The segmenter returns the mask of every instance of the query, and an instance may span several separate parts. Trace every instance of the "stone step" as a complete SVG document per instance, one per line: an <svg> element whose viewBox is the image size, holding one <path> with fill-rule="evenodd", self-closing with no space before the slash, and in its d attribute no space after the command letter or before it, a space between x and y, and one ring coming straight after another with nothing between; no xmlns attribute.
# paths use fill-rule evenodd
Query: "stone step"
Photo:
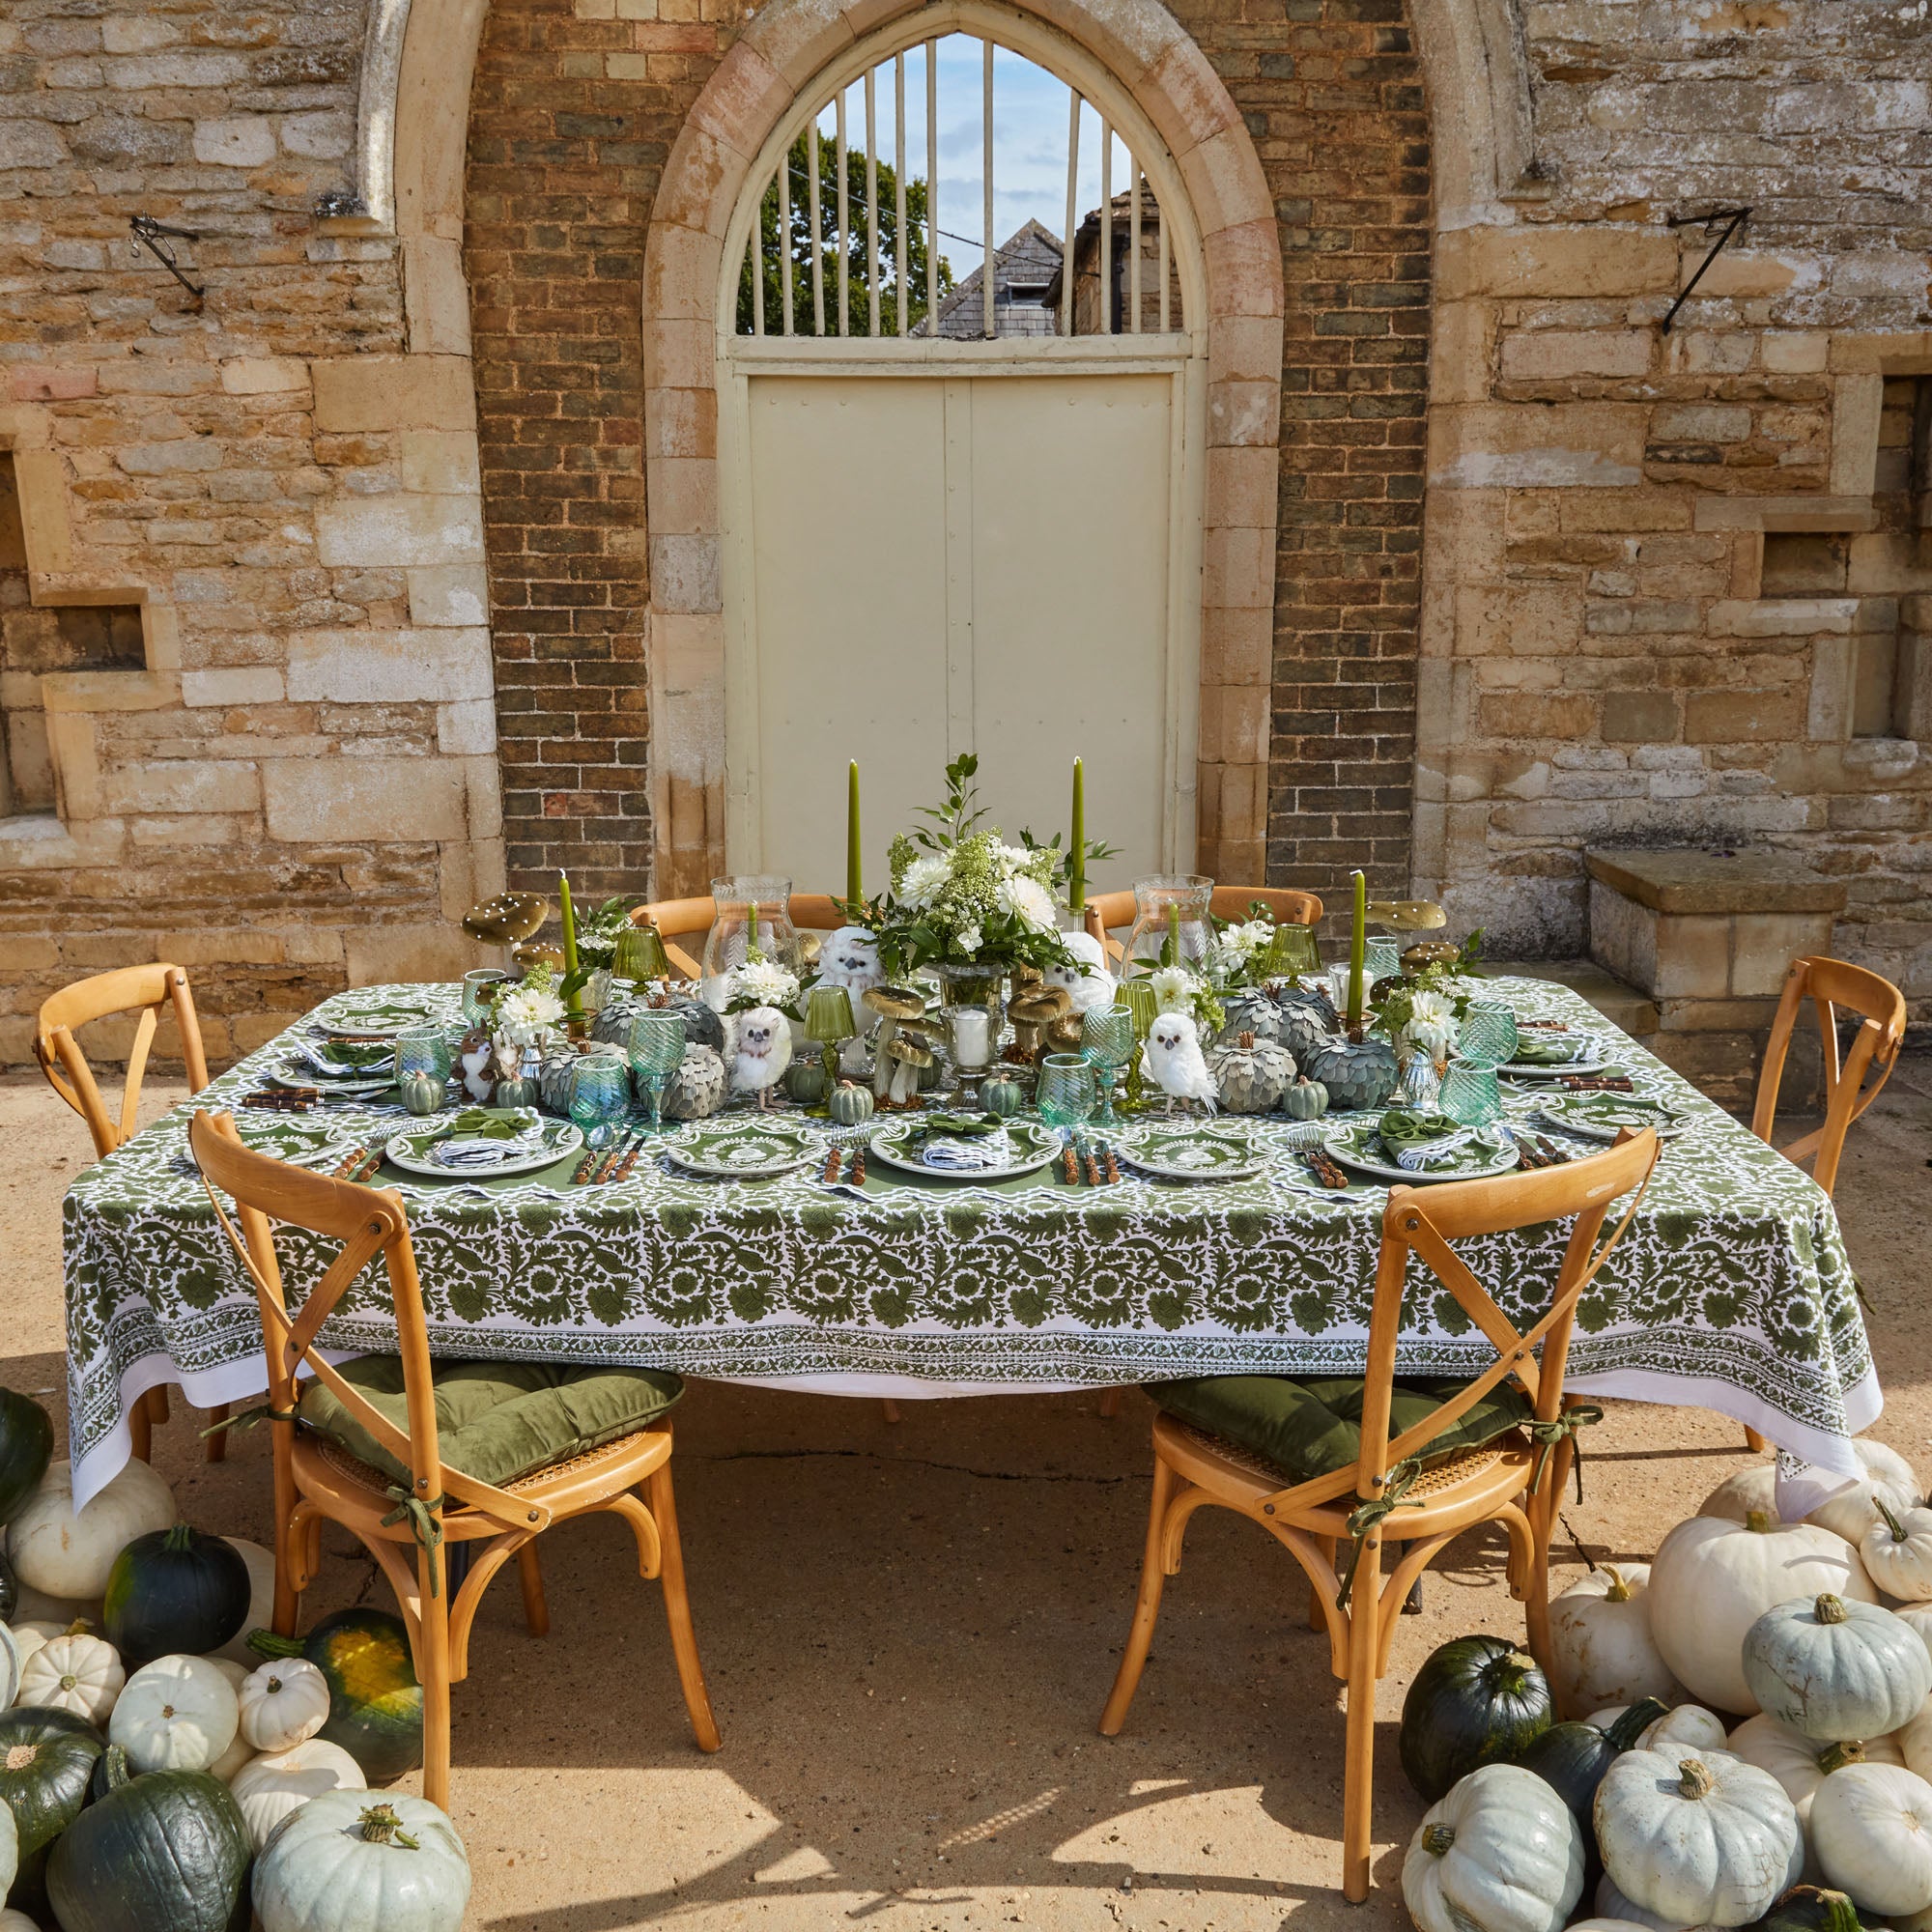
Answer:
<svg viewBox="0 0 1932 1932"><path fill-rule="evenodd" d="M1608 1019L1634 1037L1644 1038L1658 1032L1661 1014L1655 1002L1592 960L1584 959L1514 961L1485 960L1486 970L1553 981L1573 988Z"/></svg>

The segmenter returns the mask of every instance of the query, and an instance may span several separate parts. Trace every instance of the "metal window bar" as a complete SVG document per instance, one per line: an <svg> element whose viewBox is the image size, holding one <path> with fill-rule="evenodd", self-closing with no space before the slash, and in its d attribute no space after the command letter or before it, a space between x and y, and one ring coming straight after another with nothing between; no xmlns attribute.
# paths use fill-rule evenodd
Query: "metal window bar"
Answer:
<svg viewBox="0 0 1932 1932"><path fill-rule="evenodd" d="M781 333L788 337L794 333L794 302L790 186L791 150L789 146L780 163L778 182L779 189L779 238L781 287L782 307Z"/></svg>
<svg viewBox="0 0 1932 1932"><path fill-rule="evenodd" d="M1141 303L1140 299L1142 237L1141 188L1139 168L1135 157L1129 153L1129 231L1130 241L1128 266L1129 332L1137 335L1141 330Z"/></svg>
<svg viewBox="0 0 1932 1932"><path fill-rule="evenodd" d="M1116 320L1113 299L1112 239L1112 159L1113 134L1109 124L1103 115L1100 124L1100 220L1099 275L1098 283L1100 317L1099 332L1109 334L1115 332Z"/></svg>
<svg viewBox="0 0 1932 1932"><path fill-rule="evenodd" d="M1083 102L1077 91L1069 89L1069 108L1065 234L1065 239L1062 276L1060 332L1070 337L1075 331L1073 297L1074 289L1074 261L1078 201L1078 160L1080 125Z"/></svg>
<svg viewBox="0 0 1932 1932"><path fill-rule="evenodd" d="M1170 240L1164 212L1156 200L1155 209L1158 232L1159 323L1162 334L1170 331Z"/></svg>
<svg viewBox="0 0 1932 1932"><path fill-rule="evenodd" d="M880 242L879 230L875 79L876 68L867 70L864 79L864 98L866 121L867 268L868 335L876 340L880 333L880 291L879 287Z"/></svg>
<svg viewBox="0 0 1932 1932"><path fill-rule="evenodd" d="M908 334L906 143L905 136L905 60L902 52L895 56L895 263L896 332L901 340Z"/></svg>
<svg viewBox="0 0 1932 1932"><path fill-rule="evenodd" d="M926 138L925 155L927 196L927 237L926 269L927 299L926 324L928 334L937 335L939 305L938 273L939 212L937 156L938 127L936 55L937 42L928 40L924 44L926 106Z"/></svg>
<svg viewBox="0 0 1932 1932"><path fill-rule="evenodd" d="M807 128L809 185L809 210L814 333L821 338L825 333L825 315L820 182L820 153L817 122L815 116Z"/></svg>
<svg viewBox="0 0 1932 1932"><path fill-rule="evenodd" d="M848 147L845 93L841 90L837 98L836 114L837 210L838 249L838 333L842 337L849 335L849 248Z"/></svg>
<svg viewBox="0 0 1932 1932"><path fill-rule="evenodd" d="M995 287L996 254L993 236L994 211L994 43L989 37L983 43L982 97L982 170L983 174L982 215L982 318L984 337L991 339L997 334Z"/></svg>
<svg viewBox="0 0 1932 1932"><path fill-rule="evenodd" d="M763 229L764 198L761 194L750 244L748 264L752 279L753 334L761 338L765 332L763 264Z"/></svg>

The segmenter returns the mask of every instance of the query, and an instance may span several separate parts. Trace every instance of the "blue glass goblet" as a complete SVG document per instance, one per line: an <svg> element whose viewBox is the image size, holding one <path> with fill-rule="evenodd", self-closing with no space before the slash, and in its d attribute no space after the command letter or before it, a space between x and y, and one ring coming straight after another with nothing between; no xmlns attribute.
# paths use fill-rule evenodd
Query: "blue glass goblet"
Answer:
<svg viewBox="0 0 1932 1932"><path fill-rule="evenodd" d="M1461 1022L1457 1045L1460 1058L1479 1065L1498 1066L1512 1061L1518 1048L1519 1037L1516 1015L1509 1007L1495 1002L1471 1001Z"/></svg>
<svg viewBox="0 0 1932 1932"><path fill-rule="evenodd" d="M1082 1018L1083 1054L1096 1068L1098 1094L1098 1120L1104 1124L1115 1124L1117 1118L1113 1103L1113 1087L1119 1072L1134 1053L1136 1044L1133 1015L1123 1008L1113 1006L1089 1009Z"/></svg>
<svg viewBox="0 0 1932 1932"><path fill-rule="evenodd" d="M618 1125L629 1105L629 1065L622 1054L612 1053L583 1053L572 1070L569 1093L569 1118L583 1131L586 1145L594 1150L609 1147L617 1139Z"/></svg>

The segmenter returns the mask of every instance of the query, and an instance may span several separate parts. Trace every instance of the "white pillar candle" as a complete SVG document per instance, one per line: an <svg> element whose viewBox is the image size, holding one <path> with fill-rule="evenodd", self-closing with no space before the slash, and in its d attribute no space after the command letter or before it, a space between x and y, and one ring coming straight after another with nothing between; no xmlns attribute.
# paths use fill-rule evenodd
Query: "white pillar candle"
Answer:
<svg viewBox="0 0 1932 1932"><path fill-rule="evenodd" d="M962 1066L978 1067L990 1061L989 1016L982 1008L963 1007L954 1009L952 1015L952 1039L955 1058Z"/></svg>

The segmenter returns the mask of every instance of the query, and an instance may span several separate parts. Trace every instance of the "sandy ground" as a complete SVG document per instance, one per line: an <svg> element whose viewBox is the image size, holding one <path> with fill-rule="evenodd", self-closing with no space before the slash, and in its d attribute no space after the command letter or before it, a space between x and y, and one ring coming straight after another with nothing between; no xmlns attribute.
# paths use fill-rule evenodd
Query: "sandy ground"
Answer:
<svg viewBox="0 0 1932 1932"><path fill-rule="evenodd" d="M1501 1580L1501 1534L1476 1533L1447 1550L1428 1577L1423 1614L1401 1624L1378 1729L1376 1897L1356 1912L1339 1898L1342 1707L1292 1561L1246 1522L1213 1510L1197 1517L1126 1733L1109 1742L1094 1730L1130 1611L1148 1492L1148 1404L1136 1395L1108 1422L1089 1396L909 1404L897 1428L873 1404L696 1384L678 1412L677 1478L695 1613L725 1747L707 1759L689 1741L655 1586L639 1583L614 1520L569 1524L543 1540L554 1634L538 1643L523 1632L514 1585L494 1592L477 1624L470 1679L455 1690L455 1811L475 1869L470 1926L565 1932L654 1926L794 1932L864 1921L888 1932L1019 1925L1071 1932L1253 1932L1403 1924L1399 1863L1421 1810L1395 1762L1394 1726L1407 1680L1434 1645L1462 1633L1522 1629ZM1875 1432L1932 1472L1926 1280L1932 1065L1909 1063L1852 1138L1837 1197L1865 1290L1889 1405ZM0 1205L0 1380L43 1395L61 1423L59 1197L86 1155L84 1131L42 1085L0 1085L0 1117L17 1178ZM1618 1404L1589 1440L1584 1503L1569 1517L1593 1549L1639 1556L1745 1456L1739 1429L1705 1412ZM225 1466L209 1467L181 1407L155 1449L186 1515L203 1527L268 1540L266 1443L243 1434ZM336 1537L310 1615L363 1598L386 1603L368 1560Z"/></svg>

